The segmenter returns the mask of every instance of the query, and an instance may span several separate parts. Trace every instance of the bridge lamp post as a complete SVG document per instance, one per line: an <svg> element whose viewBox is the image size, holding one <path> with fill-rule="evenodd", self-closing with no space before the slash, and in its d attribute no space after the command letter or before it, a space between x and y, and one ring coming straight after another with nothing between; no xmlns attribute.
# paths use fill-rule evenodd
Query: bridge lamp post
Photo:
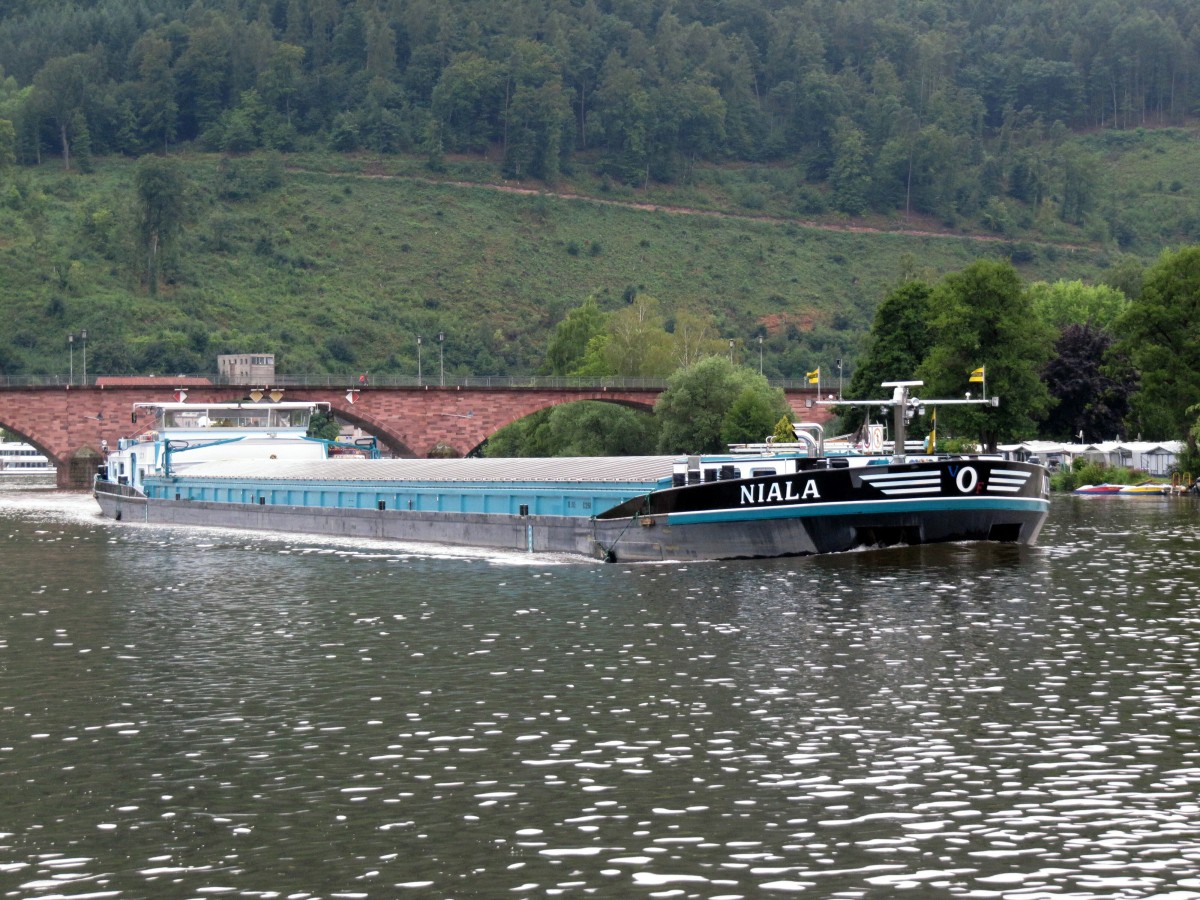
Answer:
<svg viewBox="0 0 1200 900"><path fill-rule="evenodd" d="M422 337L417 334L416 344L417 342L418 382L419 386L422 382L422 362L421 357Z"/></svg>
<svg viewBox="0 0 1200 900"><path fill-rule="evenodd" d="M731 365L733 362L733 354L735 342L731 337L728 342L729 348L729 358Z"/></svg>
<svg viewBox="0 0 1200 900"><path fill-rule="evenodd" d="M87 386L87 365L86 358L87 330L82 328L80 335L82 344L82 375L83 385Z"/></svg>
<svg viewBox="0 0 1200 900"><path fill-rule="evenodd" d="M69 356L69 384L73 385L73 353L75 337L74 333L68 334Z"/></svg>
<svg viewBox="0 0 1200 900"><path fill-rule="evenodd" d="M440 331L437 336L439 351L439 365L440 383L443 388L445 384L444 375L444 362L443 347L445 336L444 332Z"/></svg>
<svg viewBox="0 0 1200 900"><path fill-rule="evenodd" d="M763 373L763 337L761 334L757 337L760 354L760 361L759 374L762 375Z"/></svg>

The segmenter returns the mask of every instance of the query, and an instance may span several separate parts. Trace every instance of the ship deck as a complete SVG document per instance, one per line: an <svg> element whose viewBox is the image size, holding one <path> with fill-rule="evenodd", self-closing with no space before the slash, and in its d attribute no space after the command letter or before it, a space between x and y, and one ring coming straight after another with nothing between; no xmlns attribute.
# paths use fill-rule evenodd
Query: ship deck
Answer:
<svg viewBox="0 0 1200 900"><path fill-rule="evenodd" d="M315 483L360 482L399 484L460 483L487 484L634 484L645 486L670 480L675 456L643 456L639 457L481 458L451 459L343 459L312 461L277 460L210 462L179 468L178 477L311 482Z"/></svg>
<svg viewBox="0 0 1200 900"><path fill-rule="evenodd" d="M482 513L514 516L545 515L575 517L590 516L636 497L670 485L674 457L490 459L288 460L206 462L180 468L171 477L148 477L143 488L151 499L261 505L278 505L332 509L371 509L448 513Z"/></svg>

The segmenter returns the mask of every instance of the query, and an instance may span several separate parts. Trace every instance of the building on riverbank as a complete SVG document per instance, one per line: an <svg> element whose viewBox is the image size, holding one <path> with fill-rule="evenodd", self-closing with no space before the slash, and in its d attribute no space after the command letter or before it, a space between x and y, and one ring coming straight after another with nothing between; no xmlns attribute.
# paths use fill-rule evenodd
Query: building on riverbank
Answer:
<svg viewBox="0 0 1200 900"><path fill-rule="evenodd" d="M1183 449L1182 441L1151 442L1118 440L1093 443L1068 443L1032 440L1013 444L1002 444L997 448L1010 459L1026 461L1035 456L1052 469L1072 465L1077 458L1084 458L1091 462L1115 468L1137 469L1154 476L1166 476L1171 474Z"/></svg>

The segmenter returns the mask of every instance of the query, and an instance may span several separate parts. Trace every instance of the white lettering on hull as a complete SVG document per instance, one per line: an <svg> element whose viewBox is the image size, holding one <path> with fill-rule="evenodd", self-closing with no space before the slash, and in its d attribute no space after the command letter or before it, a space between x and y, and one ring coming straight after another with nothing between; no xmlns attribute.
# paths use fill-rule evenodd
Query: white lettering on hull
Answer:
<svg viewBox="0 0 1200 900"><path fill-rule="evenodd" d="M795 502L812 499L820 500L819 488L814 480L806 479L800 489L796 481L772 482L769 486L764 483L742 485L740 489L740 505L765 505L788 502Z"/></svg>

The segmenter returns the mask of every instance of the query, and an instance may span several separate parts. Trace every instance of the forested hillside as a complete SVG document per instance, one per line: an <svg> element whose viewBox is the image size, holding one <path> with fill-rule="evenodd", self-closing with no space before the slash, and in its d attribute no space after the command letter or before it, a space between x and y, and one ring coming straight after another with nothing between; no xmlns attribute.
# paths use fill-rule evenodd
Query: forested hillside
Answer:
<svg viewBox="0 0 1200 900"><path fill-rule="evenodd" d="M0 290L8 327L0 333L0 374L62 373L71 335L89 329L92 372L209 371L218 352L275 351L284 371L417 373L419 335L452 374L544 371L556 323L589 300L607 315L648 297L667 331L695 321L734 359L789 378L857 359L879 303L904 278L935 280L985 257L1011 261L1027 282L1082 279L1117 286L1163 251L1200 240L1200 181L1195 123L1200 106L1200 5L1181 2L874 2L527 0L500 3L471 0L9 0L0 9Z"/></svg>
<svg viewBox="0 0 1200 900"><path fill-rule="evenodd" d="M8 0L1 28L0 153L26 166L53 155L86 169L96 155L165 153L185 142L239 154L256 148L420 153L436 168L448 153L492 154L507 177L555 180L583 168L618 185L686 181L700 162L777 163L788 168L787 195L794 213L925 213L947 224L966 219L1003 233L1018 232L1042 218L1130 248L1142 241L1187 239L1199 217L1174 205L1150 233L1123 216L1121 197L1100 180L1095 149L1068 140L1073 130L1124 130L1184 123L1200 103L1200 5L1184 0L1099 3L1094 0L799 0L309 0Z"/></svg>
<svg viewBox="0 0 1200 900"><path fill-rule="evenodd" d="M790 221L718 209L702 213L646 210L642 194L611 190L601 200L564 198L478 183L489 167L455 162L458 181L433 181L418 160L268 154L236 158L191 153L131 160L104 158L84 177L48 165L18 172L0 209L0 296L7 326L0 331L0 375L66 372L69 334L88 328L91 373L212 372L218 353L271 351L284 372L362 372L416 376L419 336L425 336L425 374L439 348L451 375L530 374L542 368L555 322L592 297L604 313L626 309L635 297L655 297L668 324L693 315L722 343L735 339L738 360L757 359L761 335L766 373L798 378L822 361L855 357L880 299L897 280L958 270L980 255L1022 255L1021 271L1030 279L1098 277L1109 257L1103 252L919 234L872 234L804 227ZM619 374L665 374L644 356ZM700 194L663 191L654 197L699 202ZM722 194L713 190L705 202L722 203Z"/></svg>

